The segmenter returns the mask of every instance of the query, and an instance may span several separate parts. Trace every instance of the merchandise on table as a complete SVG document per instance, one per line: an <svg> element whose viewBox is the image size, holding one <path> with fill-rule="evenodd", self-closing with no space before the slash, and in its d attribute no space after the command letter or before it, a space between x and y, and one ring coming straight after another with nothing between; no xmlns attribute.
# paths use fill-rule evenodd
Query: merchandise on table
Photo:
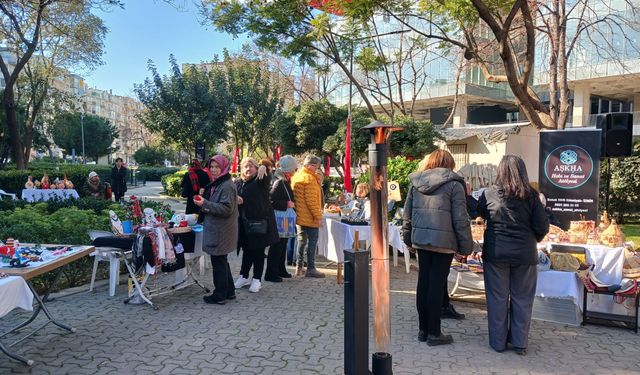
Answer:
<svg viewBox="0 0 640 375"><path fill-rule="evenodd" d="M612 220L611 224L608 227L600 236L601 242L606 246L613 247L617 247L624 246L625 239L624 234L621 229L617 224L615 220Z"/></svg>
<svg viewBox="0 0 640 375"><path fill-rule="evenodd" d="M575 244L586 244L589 238L594 236L596 229L595 221L579 220L581 221L570 221L570 228L568 232L569 236L569 242Z"/></svg>
<svg viewBox="0 0 640 375"><path fill-rule="evenodd" d="M21 245L14 241L12 245L1 245L0 248L7 249L0 254L0 267L20 268L31 267L37 267L52 261L62 256L65 256L79 249L74 247L58 246L42 247L41 245L27 246ZM6 243L10 243L9 239Z"/></svg>
<svg viewBox="0 0 640 375"><path fill-rule="evenodd" d="M627 278L640 279L640 253L635 252L629 249L630 248L625 248L625 258L623 270L623 277Z"/></svg>

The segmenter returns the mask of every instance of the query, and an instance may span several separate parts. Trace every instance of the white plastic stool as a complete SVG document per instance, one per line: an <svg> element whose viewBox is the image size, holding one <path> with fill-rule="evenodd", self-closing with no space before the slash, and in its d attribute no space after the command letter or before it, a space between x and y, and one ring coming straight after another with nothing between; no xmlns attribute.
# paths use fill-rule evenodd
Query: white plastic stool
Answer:
<svg viewBox="0 0 640 375"><path fill-rule="evenodd" d="M121 250L113 247L96 247L96 251L89 255L94 256L94 262L89 292L93 291L96 276L99 262L102 261L109 261L109 294L112 298L115 294L116 287L119 283L120 258L119 255ZM113 234L105 231L92 230L88 232L92 241L100 237L114 236Z"/></svg>

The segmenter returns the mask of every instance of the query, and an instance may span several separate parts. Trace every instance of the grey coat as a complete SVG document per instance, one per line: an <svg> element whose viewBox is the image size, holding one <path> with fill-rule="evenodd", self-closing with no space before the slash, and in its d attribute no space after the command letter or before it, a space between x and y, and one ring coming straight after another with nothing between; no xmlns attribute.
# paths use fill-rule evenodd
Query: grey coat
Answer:
<svg viewBox="0 0 640 375"><path fill-rule="evenodd" d="M411 184L410 190L405 203L403 218L402 234L404 243L410 247L444 253L458 253L466 256L472 252L473 244L469 217L466 205L466 196L463 178L454 172L444 168L435 168L430 170L412 173L409 177Z"/></svg>
<svg viewBox="0 0 640 375"><path fill-rule="evenodd" d="M204 200L200 214L204 216L204 242L203 246L206 253L216 256L225 255L236 250L238 235L238 217L237 194L235 185L228 174L217 179L206 187L204 196L209 198Z"/></svg>

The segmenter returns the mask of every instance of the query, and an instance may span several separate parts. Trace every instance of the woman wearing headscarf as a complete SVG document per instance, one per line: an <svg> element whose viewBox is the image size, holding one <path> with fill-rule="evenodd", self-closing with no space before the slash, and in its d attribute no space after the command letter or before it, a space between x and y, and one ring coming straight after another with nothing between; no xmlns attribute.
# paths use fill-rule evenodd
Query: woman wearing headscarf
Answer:
<svg viewBox="0 0 640 375"><path fill-rule="evenodd" d="M549 221L538 193L530 184L525 164L521 158L513 155L504 155L498 167L498 175L494 186L484 191L478 202L478 212L487 222L484 234L483 253L483 271L487 304L489 341L492 348L498 352L504 352L509 342L517 354L525 355L528 342L528 336L537 281L537 243L545 237L549 230Z"/></svg>
<svg viewBox="0 0 640 375"><path fill-rule="evenodd" d="M290 155L283 155L279 162L280 168L275 171L274 176L276 180L273 184L270 193L271 204L274 210L281 212L285 212L289 209L295 208L294 195L290 182L293 174L297 169L297 163L294 157ZM279 242L271 246L268 251L267 266L265 276L265 281L278 282L282 282L283 278L290 278L293 276L286 270L286 250L289 240L295 236L295 222L291 223L287 222L287 225L292 225L292 235L285 237L279 233L280 237Z"/></svg>
<svg viewBox="0 0 640 375"><path fill-rule="evenodd" d="M403 241L408 247L417 249L419 265L419 270L416 299L419 321L418 341L426 341L429 346L449 344L453 342L452 336L441 332L441 309L451 262L455 253L468 256L472 251L473 244L469 217L466 206L465 184L463 178L454 172L455 162L450 153L444 150L436 150L421 161L417 172L409 175L411 186L405 204L402 231Z"/></svg>
<svg viewBox="0 0 640 375"><path fill-rule="evenodd" d="M241 175L236 184L240 214L239 244L243 251L240 276L235 283L235 288L241 288L249 285L249 291L255 293L261 289L261 281L264 268L265 248L275 244L279 241L274 211L270 201L271 172L267 166L258 164L253 158L244 158L241 162ZM253 278L249 279L249 273L253 267Z"/></svg>
<svg viewBox="0 0 640 375"><path fill-rule="evenodd" d="M193 203L201 208L200 212L204 217L204 251L211 256L213 271L213 280L215 289L211 295L203 297L204 301L211 304L225 304L227 300L236 299L234 283L227 257L229 253L236 249L238 232L238 213L236 188L229 173L230 164L228 159L221 155L216 155L210 159L210 170L214 179L205 187L204 198L196 197Z"/></svg>
<svg viewBox="0 0 640 375"><path fill-rule="evenodd" d="M181 184L182 188L182 197L188 198L185 213L188 214L199 213L199 207L195 205L193 200L194 196L201 194L201 191L210 181L208 174L203 170L200 161L197 159L192 159L188 172L184 176Z"/></svg>

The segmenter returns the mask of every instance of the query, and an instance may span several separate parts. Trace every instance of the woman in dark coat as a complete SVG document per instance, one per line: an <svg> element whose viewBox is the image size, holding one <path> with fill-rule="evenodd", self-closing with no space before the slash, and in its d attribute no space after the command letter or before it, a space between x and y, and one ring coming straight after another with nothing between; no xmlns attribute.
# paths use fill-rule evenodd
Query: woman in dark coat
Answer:
<svg viewBox="0 0 640 375"><path fill-rule="evenodd" d="M121 201L124 196L127 189L127 176L128 172L127 168L123 166L123 158L117 158L111 172L111 181L112 191L116 202Z"/></svg>
<svg viewBox="0 0 640 375"><path fill-rule="evenodd" d="M537 243L543 239L549 230L549 221L537 191L531 187L523 160L517 156L505 155L498 166L498 174L495 186L484 191L479 200L478 207L479 213L488 222L484 233L483 254L483 270L487 303L489 339L491 347L498 352L506 350L509 342L518 354L525 355L528 342L528 335L537 280Z"/></svg>
<svg viewBox="0 0 640 375"><path fill-rule="evenodd" d="M213 279L215 290L211 295L203 297L205 303L218 304L225 304L227 300L232 300L236 298L234 284L228 260L227 255L236 249L238 232L238 213L236 188L229 173L230 161L220 154L211 158L210 169L214 178L205 188L203 200L198 198L193 202L201 208L200 212L204 217L204 251L211 255L213 270Z"/></svg>
<svg viewBox="0 0 640 375"><path fill-rule="evenodd" d="M294 157L290 155L284 155L280 160L280 168L274 174L276 180L273 184L270 193L271 202L274 210L281 211L285 211L290 208L295 208L294 195L290 182L291 178L297 167L297 163ZM279 242L271 246L268 252L267 265L265 277L265 281L278 282L282 282L283 278L292 278L291 274L287 272L286 265L286 249L290 238L282 237ZM292 239L295 235L295 225L293 234Z"/></svg>
<svg viewBox="0 0 640 375"><path fill-rule="evenodd" d="M468 256L472 251L473 244L469 218L466 206L465 184L462 177L453 172L455 163L450 153L444 150L435 150L420 163L418 172L410 174L411 187L404 207L402 234L403 241L408 247L418 249L419 272L416 299L419 321L418 341L427 341L429 346L448 344L453 342L452 336L441 333L441 308L451 262L455 253Z"/></svg>
<svg viewBox="0 0 640 375"><path fill-rule="evenodd" d="M240 215L239 245L243 251L240 276L235 283L235 288L241 288L249 285L249 291L255 293L261 289L261 280L264 268L265 248L274 244L279 241L273 208L269 197L271 177L271 172L265 165L259 165L253 158L244 158L241 162L241 178L236 181L236 186L238 193L238 200ZM249 234L246 226L249 221L266 221L266 234ZM253 279L249 278L250 269L253 268Z"/></svg>
<svg viewBox="0 0 640 375"><path fill-rule="evenodd" d="M202 193L202 189L209 184L210 180L209 176L202 168L200 161L197 159L192 159L190 167L184 176L181 184L182 188L182 197L188 198L185 213L188 214L195 214L199 213L200 207L194 204L193 197Z"/></svg>

